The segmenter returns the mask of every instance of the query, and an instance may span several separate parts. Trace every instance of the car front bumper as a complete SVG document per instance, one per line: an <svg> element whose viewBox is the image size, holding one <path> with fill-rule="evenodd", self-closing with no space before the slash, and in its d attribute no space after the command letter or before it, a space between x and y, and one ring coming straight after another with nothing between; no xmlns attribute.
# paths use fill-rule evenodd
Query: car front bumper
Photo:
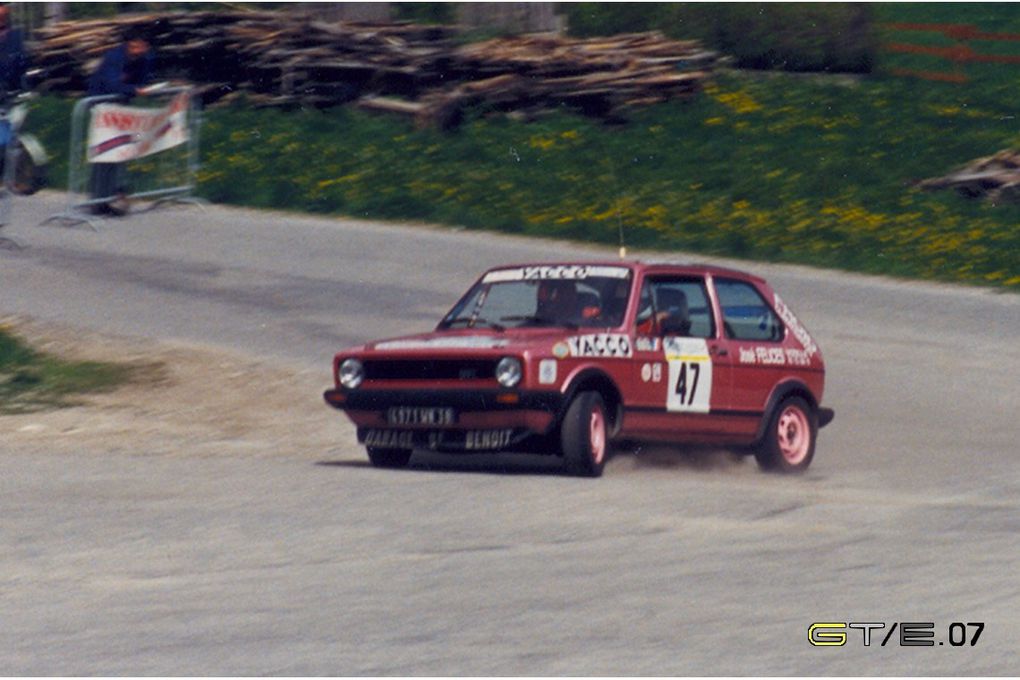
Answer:
<svg viewBox="0 0 1020 680"><path fill-rule="evenodd" d="M443 451L482 451L515 450L535 437L549 434L558 421L565 399L560 392L492 389L456 390L452 389L396 390L366 389L349 390L331 389L324 393L325 402L345 412L358 429L358 442L381 448L426 448ZM428 415L420 418L394 418L395 412ZM450 416L436 417L436 411L448 411Z"/></svg>

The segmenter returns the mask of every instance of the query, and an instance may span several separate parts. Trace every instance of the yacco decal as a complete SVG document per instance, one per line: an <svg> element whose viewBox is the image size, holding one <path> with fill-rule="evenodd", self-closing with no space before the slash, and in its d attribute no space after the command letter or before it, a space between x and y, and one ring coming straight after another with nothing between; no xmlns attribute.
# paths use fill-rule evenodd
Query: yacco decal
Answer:
<svg viewBox="0 0 1020 680"><path fill-rule="evenodd" d="M785 324L790 328L798 342L802 345L809 358L819 351L817 346L805 328L801 325L799 321L790 309L782 300L778 294L774 293L774 304L777 312Z"/></svg>
<svg viewBox="0 0 1020 680"><path fill-rule="evenodd" d="M374 345L374 349L382 350L453 348L468 348L483 349L504 347L508 344L508 340L479 336L465 336L463 337L436 338L421 340L397 340L381 342Z"/></svg>
<svg viewBox="0 0 1020 680"><path fill-rule="evenodd" d="M710 408L712 385L712 363L708 351L707 343L704 339L692 338L667 337L662 342L669 369L666 398L666 411L681 412L708 413Z"/></svg>
<svg viewBox="0 0 1020 680"><path fill-rule="evenodd" d="M567 342L572 356L581 357L597 357L628 358L632 356L632 349L629 337L623 334L590 334L568 338Z"/></svg>
<svg viewBox="0 0 1020 680"><path fill-rule="evenodd" d="M556 279L579 280L594 277L625 279L629 274L629 270L625 267L580 265L536 265L518 268L498 270L489 272L482 279L482 283L494 283L511 281Z"/></svg>

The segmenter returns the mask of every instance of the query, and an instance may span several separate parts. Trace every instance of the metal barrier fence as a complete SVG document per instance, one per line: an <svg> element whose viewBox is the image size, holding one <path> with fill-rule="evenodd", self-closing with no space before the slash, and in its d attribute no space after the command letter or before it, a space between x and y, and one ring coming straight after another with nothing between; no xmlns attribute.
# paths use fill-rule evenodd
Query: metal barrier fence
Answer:
<svg viewBox="0 0 1020 680"><path fill-rule="evenodd" d="M130 190L105 196L90 196L90 178L97 164L88 162L87 139L92 110L96 105L124 101L120 95L107 95L87 97L78 101L73 109L68 160L67 204L64 210L47 218L43 223L59 221L69 226L83 223L93 227L92 212L94 207L110 203L119 199L154 201L154 206L167 202L202 203L193 194L196 186L199 163L199 151L201 116L192 87L166 87L153 94L131 101L132 106L155 103L160 106L148 106L140 108L159 108L181 93L187 93L186 123L188 138L185 144L150 155L123 163L124 172L123 183Z"/></svg>
<svg viewBox="0 0 1020 680"><path fill-rule="evenodd" d="M10 223L12 210L12 187L14 179L14 166L16 161L15 140L12 135L4 149L4 167L2 179L0 185L0 230ZM23 247L16 241L0 234L0 250L19 250Z"/></svg>
<svg viewBox="0 0 1020 680"><path fill-rule="evenodd" d="M12 209L12 200L15 163L17 159L16 145L16 139L13 132L10 132L3 150L4 156L3 174L0 183L0 226L7 225L10 221ZM5 120L10 111L8 111L3 116Z"/></svg>

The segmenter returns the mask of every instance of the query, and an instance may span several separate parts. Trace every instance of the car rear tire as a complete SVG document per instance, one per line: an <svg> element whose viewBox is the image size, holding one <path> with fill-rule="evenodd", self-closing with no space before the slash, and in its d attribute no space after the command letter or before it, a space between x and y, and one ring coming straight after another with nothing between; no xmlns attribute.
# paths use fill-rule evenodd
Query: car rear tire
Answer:
<svg viewBox="0 0 1020 680"><path fill-rule="evenodd" d="M383 468L403 468L407 466L412 455L412 451L407 449L393 449L385 448L367 447L367 452L369 459L373 466Z"/></svg>
<svg viewBox="0 0 1020 680"><path fill-rule="evenodd" d="M791 397L782 401L772 412L762 441L753 449L759 468L770 472L789 473L800 473L808 468L813 458L818 428L817 412L801 397Z"/></svg>
<svg viewBox="0 0 1020 680"><path fill-rule="evenodd" d="M577 476L592 477L601 477L609 452L609 429L604 400L598 392L586 391L577 395L568 408L561 425L560 442L566 471Z"/></svg>

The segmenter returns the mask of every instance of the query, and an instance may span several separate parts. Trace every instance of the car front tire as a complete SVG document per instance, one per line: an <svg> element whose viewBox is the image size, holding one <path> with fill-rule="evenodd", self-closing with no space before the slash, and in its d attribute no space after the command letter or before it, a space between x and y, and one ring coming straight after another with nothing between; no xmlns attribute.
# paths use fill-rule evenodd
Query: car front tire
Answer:
<svg viewBox="0 0 1020 680"><path fill-rule="evenodd" d="M412 455L412 451L407 449L393 449L385 448L367 447L367 454L372 465L376 467L393 469L396 468L403 468L407 466Z"/></svg>
<svg viewBox="0 0 1020 680"><path fill-rule="evenodd" d="M760 468L769 472L790 473L800 473L808 468L813 458L818 428L818 419L816 411L801 397L791 397L782 401L771 414L763 439L754 449L755 457Z"/></svg>
<svg viewBox="0 0 1020 680"><path fill-rule="evenodd" d="M561 426L561 447L566 471L577 476L592 477L601 477L609 452L609 428L604 401L599 392L587 391L577 395L568 407Z"/></svg>

